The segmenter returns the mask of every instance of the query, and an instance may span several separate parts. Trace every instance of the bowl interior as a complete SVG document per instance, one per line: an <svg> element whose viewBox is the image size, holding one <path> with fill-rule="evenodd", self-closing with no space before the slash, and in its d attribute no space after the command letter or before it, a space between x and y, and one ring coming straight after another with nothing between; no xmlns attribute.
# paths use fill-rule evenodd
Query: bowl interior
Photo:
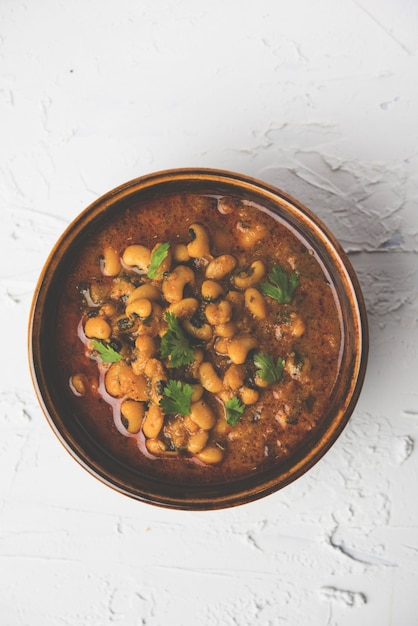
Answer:
<svg viewBox="0 0 418 626"><path fill-rule="evenodd" d="M139 178L119 187L100 198L84 211L66 230L50 254L39 280L31 311L29 346L31 371L38 397L49 423L70 454L87 470L106 484L129 496L153 504L182 509L212 509L241 504L271 493L293 481L316 463L336 440L346 424L358 399L366 368L368 341L365 309L359 285L350 263L337 241L317 217L301 204L281 191L258 181L228 172L195 169L163 172ZM337 384L333 388L328 412L319 426L291 457L265 470L228 482L200 485L176 483L154 477L125 464L92 437L63 392L64 381L60 379L54 342L56 331L60 324L58 303L75 259L94 233L101 229L130 208L153 198L161 198L177 192L239 197L257 204L296 233L316 254L335 290L343 337L343 346Z"/></svg>

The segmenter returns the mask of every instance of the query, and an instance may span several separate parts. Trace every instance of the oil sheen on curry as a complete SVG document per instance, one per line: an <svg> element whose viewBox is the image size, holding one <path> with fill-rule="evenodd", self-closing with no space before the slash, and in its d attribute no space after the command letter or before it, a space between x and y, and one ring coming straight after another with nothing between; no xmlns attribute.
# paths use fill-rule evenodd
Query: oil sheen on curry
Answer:
<svg viewBox="0 0 418 626"><path fill-rule="evenodd" d="M242 477L284 460L306 441L322 422L338 372L342 339L340 317L332 286L318 258L305 242L276 217L256 204L234 198L187 194L172 194L125 209L91 238L74 264L61 301L56 343L69 402L74 406L74 415L102 448L136 472L181 482L198 483L218 482Z"/></svg>

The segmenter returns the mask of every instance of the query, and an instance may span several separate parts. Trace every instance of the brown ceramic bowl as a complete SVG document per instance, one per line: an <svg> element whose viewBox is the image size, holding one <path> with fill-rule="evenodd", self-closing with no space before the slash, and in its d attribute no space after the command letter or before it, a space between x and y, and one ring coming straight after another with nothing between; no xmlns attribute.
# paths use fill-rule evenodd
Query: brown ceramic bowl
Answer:
<svg viewBox="0 0 418 626"><path fill-rule="evenodd" d="M38 399L51 427L68 452L89 472L104 483L120 492L143 502L175 509L194 510L218 509L243 504L273 493L298 478L313 466L334 443L347 423L358 399L365 373L368 349L368 335L365 307L357 279L350 263L336 239L316 216L299 202L280 190L262 182L235 173L206 169L177 169L146 175L122 185L99 198L79 215L65 231L49 255L38 282L30 314L29 343L30 368ZM60 379L54 336L61 322L57 314L59 300L75 259L94 233L134 206L149 198L162 198L176 192L229 196L253 202L264 207L297 234L320 260L332 282L340 311L343 342L337 381L332 391L326 414L310 436L290 457L261 470L239 478L200 485L153 476L126 464L95 439L78 417L76 405L71 402L62 388L69 383Z"/></svg>

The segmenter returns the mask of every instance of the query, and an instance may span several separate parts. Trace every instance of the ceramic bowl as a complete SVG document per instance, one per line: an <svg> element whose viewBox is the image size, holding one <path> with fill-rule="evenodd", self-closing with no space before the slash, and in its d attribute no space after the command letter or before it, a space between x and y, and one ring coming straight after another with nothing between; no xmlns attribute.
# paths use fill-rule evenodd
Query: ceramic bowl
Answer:
<svg viewBox="0 0 418 626"><path fill-rule="evenodd" d="M365 306L357 278L345 253L334 236L312 211L282 191L263 182L234 173L209 169L179 169L155 173L138 178L109 191L86 208L66 229L49 255L39 279L31 308L29 331L29 351L30 367L35 390L47 420L68 453L95 477L110 487L137 500L155 505L184 510L211 510L240 505L273 493L289 484L309 470L331 447L344 429L357 402L365 374L368 349L368 336ZM150 197L163 199L173 193L191 193L227 196L250 201L262 206L292 229L317 255L331 279L340 311L343 338L338 378L331 395L327 413L306 442L287 458L267 468L233 480L200 485L154 476L128 466L94 437L78 417L76 407L62 391L67 381L60 380L54 337L60 321L57 311L59 299L74 262L92 235L131 207Z"/></svg>

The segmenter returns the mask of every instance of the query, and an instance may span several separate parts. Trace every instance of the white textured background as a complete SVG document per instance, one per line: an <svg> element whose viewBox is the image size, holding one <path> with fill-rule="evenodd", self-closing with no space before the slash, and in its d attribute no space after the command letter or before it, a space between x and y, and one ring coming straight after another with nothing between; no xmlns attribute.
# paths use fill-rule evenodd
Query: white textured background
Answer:
<svg viewBox="0 0 418 626"><path fill-rule="evenodd" d="M418 0L175 0L26 0L0 0L0 260L1 371L0 402L0 624L6 626L353 626L417 626L418 620ZM329 225L348 252L361 281L369 313L371 344L368 374L360 401L346 430L326 457L298 482L266 499L227 511L195 513L168 511L129 500L98 483L67 455L45 421L32 390L26 359L26 326L33 290L46 256L65 226L98 196L122 182L152 171L180 166L206 166L235 170L266 180L299 197Z"/></svg>

